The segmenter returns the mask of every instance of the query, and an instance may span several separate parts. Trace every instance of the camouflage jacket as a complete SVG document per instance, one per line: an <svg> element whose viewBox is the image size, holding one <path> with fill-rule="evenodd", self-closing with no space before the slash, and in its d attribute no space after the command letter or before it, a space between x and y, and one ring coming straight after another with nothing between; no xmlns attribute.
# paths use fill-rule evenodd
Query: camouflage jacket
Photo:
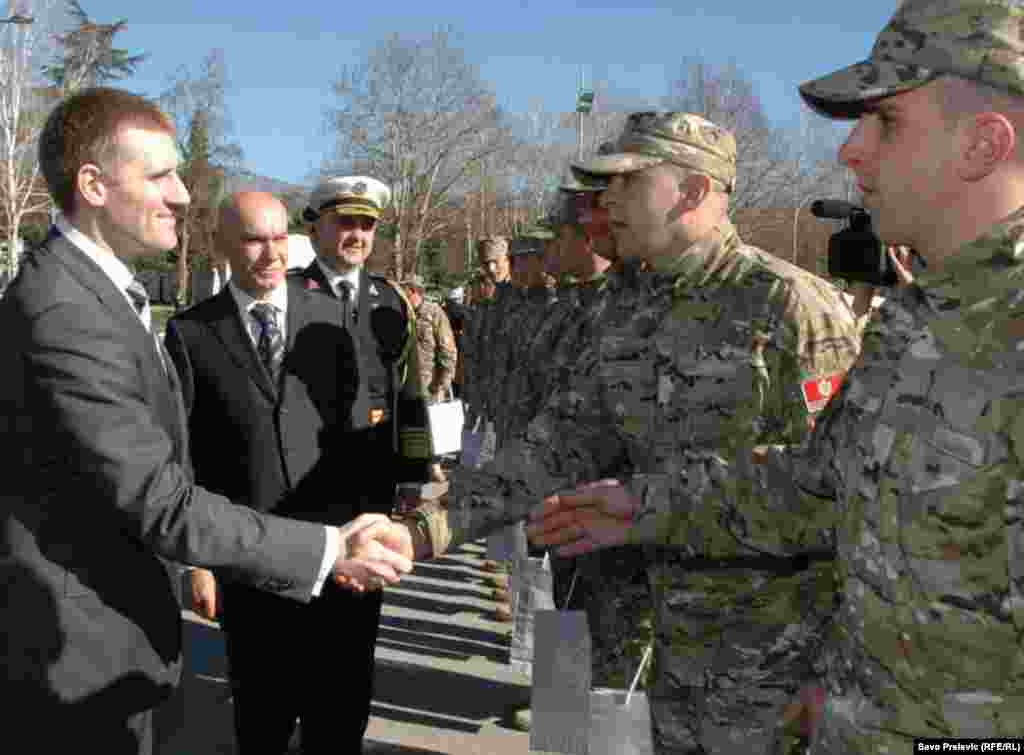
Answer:
<svg viewBox="0 0 1024 755"><path fill-rule="evenodd" d="M420 382L429 395L449 389L454 377L458 357L454 336L446 314L438 304L424 299L416 311L417 327L417 342Z"/></svg>
<svg viewBox="0 0 1024 755"><path fill-rule="evenodd" d="M634 267L609 275L600 295L579 319L587 325L566 338L567 343L583 344L568 361L560 362L559 351L574 354L572 349L554 349L549 399L524 433L505 445L487 468L452 481L450 498L458 504L446 524L457 543L519 518L545 494L604 477L627 477L637 472L646 483L688 464L683 452L714 449L731 457L735 448L773 439L797 440L805 434L809 413L800 388L839 376L856 354L855 323L831 286L805 272L742 243L726 221L712 237L686 250L663 271L637 272ZM755 348L755 334L764 339L764 348ZM687 390L669 391L675 380Z"/></svg>
<svg viewBox="0 0 1024 755"><path fill-rule="evenodd" d="M823 417L807 452L798 458L776 455L780 473L797 472L804 487L837 497L840 516L838 539L842 599L835 630L822 662L828 699L815 753L882 752L909 749L912 737L1024 737L1024 324L1024 208L980 238L960 249L954 258L889 298L866 327L862 355L834 407Z"/></svg>
<svg viewBox="0 0 1024 755"><path fill-rule="evenodd" d="M812 754L909 752L913 737L1024 737L1024 458L1024 246L1024 208L910 286L894 290L865 327L861 355L805 447L773 449L764 464L750 470L722 463L709 465L706 488L753 485L766 495L727 500L710 492L720 513L714 522L691 504L694 497L669 490L645 497L647 508L635 528L635 541L658 539L688 544L698 535L711 542L737 541L752 549L772 552L793 547L793 532L806 532L807 492L833 500L837 524L839 607L819 664L828 695Z"/></svg>

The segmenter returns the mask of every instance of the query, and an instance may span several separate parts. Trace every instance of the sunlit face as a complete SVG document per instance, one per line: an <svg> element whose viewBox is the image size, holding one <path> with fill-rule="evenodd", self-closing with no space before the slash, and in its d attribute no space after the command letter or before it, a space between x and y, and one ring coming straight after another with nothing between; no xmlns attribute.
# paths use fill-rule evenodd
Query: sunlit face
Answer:
<svg viewBox="0 0 1024 755"><path fill-rule="evenodd" d="M134 128L123 128L116 138L116 156L111 165L101 166L97 181L100 190L91 204L97 209L97 223L103 242L120 257L128 258L168 251L176 247L178 241L177 226L178 218L189 204L189 194L177 173L179 162L175 141L172 133Z"/></svg>
<svg viewBox="0 0 1024 755"><path fill-rule="evenodd" d="M607 209L610 228L616 242L616 248L620 257L649 259L667 250L675 243L676 233L673 227L682 195L677 174L665 164L613 176L608 187L602 194L600 202Z"/></svg>
<svg viewBox="0 0 1024 755"><path fill-rule="evenodd" d="M495 283L499 283L509 281L511 276L511 267L508 255L500 254L495 257L484 261L480 265L482 274Z"/></svg>
<svg viewBox="0 0 1024 755"><path fill-rule="evenodd" d="M412 286L405 286L404 289L410 302L412 303L413 307L418 309L423 300L420 290Z"/></svg>
<svg viewBox="0 0 1024 755"><path fill-rule="evenodd" d="M256 299L264 298L284 282L288 264L288 221L286 208L277 201L262 200L240 207L237 227L223 230L221 250L230 263L233 282Z"/></svg>
<svg viewBox="0 0 1024 755"><path fill-rule="evenodd" d="M866 207L871 213L876 232L886 243L905 244L926 252L929 230L956 201L958 184L955 164L958 158L958 139L955 131L946 124L933 89L939 84L933 83L877 101L860 118L839 152L839 159L854 173Z"/></svg>
<svg viewBox="0 0 1024 755"><path fill-rule="evenodd" d="M346 273L363 265L372 252L377 222L373 217L361 215L340 215L335 212L328 210L319 215L313 226L312 241L318 258L331 268L340 273Z"/></svg>

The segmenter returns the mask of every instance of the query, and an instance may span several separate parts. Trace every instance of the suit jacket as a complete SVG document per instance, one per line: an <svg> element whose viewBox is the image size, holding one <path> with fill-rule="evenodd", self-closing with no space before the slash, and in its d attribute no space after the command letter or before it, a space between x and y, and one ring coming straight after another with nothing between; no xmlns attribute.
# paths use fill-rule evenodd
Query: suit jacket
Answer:
<svg viewBox="0 0 1024 755"><path fill-rule="evenodd" d="M228 288L169 320L165 342L180 374L192 445L192 456L197 483L233 498L245 498L254 509L342 525L362 512L358 498L347 494L341 484L346 475L354 477L371 473L370 469L354 468L346 454L346 415L358 382L351 336L341 325L341 311L336 302L306 290L299 280L289 276L285 355L278 380L274 382L258 356L233 294Z"/></svg>
<svg viewBox="0 0 1024 755"><path fill-rule="evenodd" d="M0 659L6 672L0 683L6 699L29 700L29 705L46 706L43 727L61 727L61 713L87 706L91 716L121 717L151 708L170 693L179 676L181 640L180 606L162 559L207 566L230 566L266 589L308 601L322 561L325 536L321 526L256 514L194 484L187 464L188 438L174 372L165 370L154 338L146 331L126 297L91 259L56 233L43 246L24 255L19 275L0 302L0 329L6 359L0 374L0 432L5 453L0 500L0 583L5 585L5 600L0 601L0 623L4 628Z"/></svg>

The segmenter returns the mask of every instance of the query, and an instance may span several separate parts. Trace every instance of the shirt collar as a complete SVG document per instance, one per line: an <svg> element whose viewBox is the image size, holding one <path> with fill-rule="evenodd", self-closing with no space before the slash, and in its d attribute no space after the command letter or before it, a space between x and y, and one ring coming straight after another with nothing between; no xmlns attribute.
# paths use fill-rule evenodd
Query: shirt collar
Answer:
<svg viewBox="0 0 1024 755"><path fill-rule="evenodd" d="M128 286L136 279L132 270L110 251L103 248L81 231L71 224L64 215L58 215L55 221L55 226L66 240L81 251L99 266L130 303L134 305L127 293Z"/></svg>
<svg viewBox="0 0 1024 755"><path fill-rule="evenodd" d="M353 286L353 299L359 294L359 280L362 267L358 267L347 273L340 273L327 265L318 258L316 261L332 289L337 292L338 283L342 280L346 280Z"/></svg>
<svg viewBox="0 0 1024 755"><path fill-rule="evenodd" d="M249 294L236 285L235 280L230 280L228 286L242 315L244 320L257 300ZM287 311L287 283L283 283L272 291L269 301L279 315L285 315ZM283 318L279 318L279 324L283 322Z"/></svg>

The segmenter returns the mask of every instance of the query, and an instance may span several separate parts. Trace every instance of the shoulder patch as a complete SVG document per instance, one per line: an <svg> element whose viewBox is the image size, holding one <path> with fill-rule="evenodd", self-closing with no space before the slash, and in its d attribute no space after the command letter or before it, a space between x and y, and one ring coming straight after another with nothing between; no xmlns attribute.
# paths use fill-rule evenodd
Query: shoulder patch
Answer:
<svg viewBox="0 0 1024 755"><path fill-rule="evenodd" d="M813 413L821 411L828 403L834 395L838 393L845 376L846 372L840 372L829 376L817 377L804 381L801 386L803 396L808 412Z"/></svg>

